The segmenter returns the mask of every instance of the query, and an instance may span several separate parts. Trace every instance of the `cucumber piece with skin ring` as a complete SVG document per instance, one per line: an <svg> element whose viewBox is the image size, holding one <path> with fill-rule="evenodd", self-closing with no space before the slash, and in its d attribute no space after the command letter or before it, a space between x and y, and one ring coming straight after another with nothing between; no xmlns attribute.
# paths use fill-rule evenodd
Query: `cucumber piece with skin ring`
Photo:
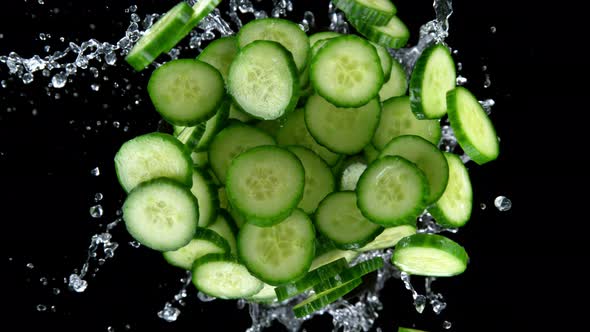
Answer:
<svg viewBox="0 0 590 332"><path fill-rule="evenodd" d="M386 24L382 26L367 24L368 22L351 19L350 22L357 30L361 34L371 41L388 48L398 49L404 47L408 42L410 35L409 29L403 21L398 17L394 16Z"/></svg>
<svg viewBox="0 0 590 332"><path fill-rule="evenodd" d="M220 73L226 83L231 63L235 57L239 50L236 37L234 36L226 36L213 41L201 52L197 58L199 60L208 63L217 69Z"/></svg>
<svg viewBox="0 0 590 332"><path fill-rule="evenodd" d="M362 283L362 279L358 278L351 281L336 288L328 290L322 293L316 294L312 296L301 302L293 307L295 317L301 318L311 314L316 311L339 299L353 290L357 287Z"/></svg>
<svg viewBox="0 0 590 332"><path fill-rule="evenodd" d="M353 280L360 278L365 275L377 270L383 267L384 263L383 258L379 257L376 257L360 262L348 268L343 270L334 276L329 278L314 286L314 290L317 294L328 290L336 288Z"/></svg>
<svg viewBox="0 0 590 332"><path fill-rule="evenodd" d="M381 25L385 24L397 13L397 9L393 3L389 0L332 0L333 4L338 8L343 11L350 20L362 20L368 24Z"/></svg>
<svg viewBox="0 0 590 332"><path fill-rule="evenodd" d="M172 265L179 267L186 270L190 270L194 261L203 256L210 253L230 253L230 248L228 242L222 237L214 231L204 228L199 227L196 231L193 239L185 246L174 251L167 251L163 253L164 258Z"/></svg>

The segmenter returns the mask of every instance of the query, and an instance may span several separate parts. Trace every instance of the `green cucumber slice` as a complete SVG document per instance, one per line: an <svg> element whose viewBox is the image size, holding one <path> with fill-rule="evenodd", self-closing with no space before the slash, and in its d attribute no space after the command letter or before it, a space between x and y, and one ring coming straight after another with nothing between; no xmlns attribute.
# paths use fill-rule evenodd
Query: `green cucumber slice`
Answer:
<svg viewBox="0 0 590 332"><path fill-rule="evenodd" d="M466 224L470 219L472 208L473 195L472 188L468 171L459 157L451 153L444 153L449 166L449 178L447 186L444 192L435 204L429 207L428 210L435 219L437 223L446 227L460 227Z"/></svg>
<svg viewBox="0 0 590 332"><path fill-rule="evenodd" d="M386 81L379 92L379 97L382 102L394 97L405 95L408 87L408 83L407 79L406 74L402 66L397 59L392 59L392 65L389 80Z"/></svg>
<svg viewBox="0 0 590 332"><path fill-rule="evenodd" d="M205 168L208 164L208 152L204 151L200 152L192 152L191 154L191 158L195 167L201 168ZM214 183L216 182L212 179Z"/></svg>
<svg viewBox="0 0 590 332"><path fill-rule="evenodd" d="M348 267L348 264L345 258L341 258L330 263L310 271L301 278L294 282L278 286L274 290L279 301L283 301L302 293L310 289L315 285L327 279L332 277Z"/></svg>
<svg viewBox="0 0 590 332"><path fill-rule="evenodd" d="M221 1L222 0L200 0L192 6L193 12L189 22L178 31L176 37L169 40L169 45L165 50L166 53L174 46L190 33L206 16L210 14Z"/></svg>
<svg viewBox="0 0 590 332"><path fill-rule="evenodd" d="M272 285L278 285L296 280L305 274L309 269L315 252L315 231L312 223L308 216L297 208L284 221L269 227L260 227L250 223L244 224L238 233L238 254L241 260L248 268L251 273L266 283Z"/></svg>
<svg viewBox="0 0 590 332"><path fill-rule="evenodd" d="M435 44L424 50L415 65L411 75L409 87L410 93L411 108L417 119L438 119L445 115L448 109L446 100L447 92L454 88L456 84L456 73L454 61L448 48L441 44Z"/></svg>
<svg viewBox="0 0 590 332"><path fill-rule="evenodd" d="M247 123L252 121L256 119L250 115L239 108L239 106L235 104L237 103L232 102L230 107L229 114L229 119L233 119L246 123Z"/></svg>
<svg viewBox="0 0 590 332"><path fill-rule="evenodd" d="M228 242L222 237L212 230L198 227L196 231L193 239L185 246L177 250L164 252L163 255L167 262L174 266L176 266L186 270L190 270L195 260L207 254L214 253L229 253L230 249Z"/></svg>
<svg viewBox="0 0 590 332"><path fill-rule="evenodd" d="M350 262L360 254L355 251L349 250L329 249L331 250L326 250L322 253L317 255L312 262L310 270L313 270L342 258L346 259L347 262Z"/></svg>
<svg viewBox="0 0 590 332"><path fill-rule="evenodd" d="M268 134L274 138L276 138L280 128L281 128L283 119L280 119L276 120L266 120L260 121L255 124L255 127L260 129Z"/></svg>
<svg viewBox="0 0 590 332"><path fill-rule="evenodd" d="M367 163L363 160L357 160L347 165L344 169L341 176L340 181L340 191L352 191L356 190L357 185L361 175L363 174L367 167Z"/></svg>
<svg viewBox="0 0 590 332"><path fill-rule="evenodd" d="M408 42L410 35L409 29L403 21L398 16L394 16L384 25L372 25L368 22L351 19L350 22L357 30L361 34L371 41L388 48L398 49L404 47Z"/></svg>
<svg viewBox="0 0 590 332"><path fill-rule="evenodd" d="M263 283L249 273L246 267L238 262L236 258L230 254L208 254L194 261L192 269L192 281L196 288L202 292L208 295L223 299L233 299L246 298L252 296L260 291L263 287Z"/></svg>
<svg viewBox="0 0 590 332"><path fill-rule="evenodd" d="M458 143L469 157L478 164L480 165L496 159L499 154L499 142L493 124L475 97L470 91L463 87L457 87L447 93L447 103L449 115L449 120L457 138Z"/></svg>
<svg viewBox="0 0 590 332"><path fill-rule="evenodd" d="M358 249L359 252L363 252L382 249L394 247L402 238L415 234L416 234L416 227L409 225L404 225L395 227L385 228L383 232L379 235L372 241L363 247Z"/></svg>
<svg viewBox="0 0 590 332"><path fill-rule="evenodd" d="M362 175L357 185L357 204L363 215L373 222L388 227L397 226L405 224L414 224L418 215L425 209L428 195L428 182L423 172L411 162L399 156L385 156L372 163Z"/></svg>
<svg viewBox="0 0 590 332"><path fill-rule="evenodd" d="M384 260L380 257L375 257L365 261L360 262L353 266L343 270L334 276L325 280L318 284L313 287L316 293L320 293L336 288L353 280L359 279L363 276L379 269L384 266Z"/></svg>
<svg viewBox="0 0 590 332"><path fill-rule="evenodd" d="M395 138L404 135L418 135L436 145L438 144L442 135L439 120L417 120L410 107L410 100L408 96L396 97L386 100L383 104L380 121L372 141L373 145L379 150L383 150L388 143Z"/></svg>
<svg viewBox="0 0 590 332"><path fill-rule="evenodd" d="M381 25L385 24L397 13L397 9L393 3L389 0L332 0L333 4L338 8L343 11L350 20L362 20L368 24Z"/></svg>
<svg viewBox="0 0 590 332"><path fill-rule="evenodd" d="M246 298L250 301L262 303L268 303L276 301L277 297L275 293L275 287L267 284L265 283L263 287L259 292L252 296L248 298Z"/></svg>
<svg viewBox="0 0 590 332"><path fill-rule="evenodd" d="M351 191L331 193L321 202L315 214L315 224L318 231L327 238L331 240L336 248L345 250L350 249L357 249L372 241L383 231L383 227L373 223L364 217L357 206L357 198L355 192Z"/></svg>
<svg viewBox="0 0 590 332"><path fill-rule="evenodd" d="M455 242L443 236L435 234L431 234L419 233L406 237L399 241L392 257L392 263L404 272L415 275L441 277L445 277L457 275L463 273L466 269L469 258L464 248Z"/></svg>
<svg viewBox="0 0 590 332"><path fill-rule="evenodd" d="M231 64L239 50L237 40L235 36L227 36L218 39L212 42L201 52L197 58L199 60L209 64L216 68L220 73L225 81L227 81L229 70Z"/></svg>
<svg viewBox="0 0 590 332"><path fill-rule="evenodd" d="M157 68L152 74L148 83L148 93L157 112L168 122L174 125L185 126L194 126L212 117L223 101L225 94L224 81L219 71L209 64L194 59L180 59L171 61Z"/></svg>
<svg viewBox="0 0 590 332"><path fill-rule="evenodd" d="M293 307L294 315L299 318L304 317L311 314L316 311L339 299L343 296L352 291L362 283L362 280L359 278L351 281L336 288L332 289L326 291L312 296L301 302Z"/></svg>
<svg viewBox="0 0 590 332"><path fill-rule="evenodd" d="M413 135L403 135L395 138L390 141L381 152L380 157L387 156L400 156L413 163L425 174L429 185L429 194L426 200L426 204L429 205L435 202L441 197L447 186L449 174L449 169L447 160L437 146L419 136Z"/></svg>
<svg viewBox="0 0 590 332"><path fill-rule="evenodd" d="M115 156L115 168L119 182L125 191L129 192L140 183L146 181L156 178L165 177L173 179L190 188L192 184L192 171L193 173L192 161L189 153L183 145L177 139L170 135L161 133L151 133L136 137L124 143Z"/></svg>
<svg viewBox="0 0 590 332"><path fill-rule="evenodd" d="M386 82L390 79L390 76L392 71L393 61L394 61L392 57L387 50L387 49L380 45L372 42L371 43L376 50L379 57L384 77L383 81Z"/></svg>
<svg viewBox="0 0 590 332"><path fill-rule="evenodd" d="M166 251L177 250L190 242L196 232L199 215L197 200L188 189L176 181L166 178L158 178L140 183L128 195L123 205L123 218L128 231L134 239L149 248L160 251Z"/></svg>
<svg viewBox="0 0 590 332"><path fill-rule="evenodd" d="M196 198L199 204L199 214L198 227L206 227L216 220L218 211L219 203L218 191L213 181L207 172L194 168L192 177L193 183L191 191Z"/></svg>
<svg viewBox="0 0 590 332"><path fill-rule="evenodd" d="M229 99L225 99L221 104L217 111L215 115L207 121L198 125L204 128L203 134L197 144L194 148L195 151L207 151L211 143L216 135L223 129L227 122L228 118L231 101Z"/></svg>
<svg viewBox="0 0 590 332"><path fill-rule="evenodd" d="M422 330L413 329L409 328L399 327L398 330L398 332L428 332L424 330Z"/></svg>
<svg viewBox="0 0 590 332"><path fill-rule="evenodd" d="M273 41L259 40L250 43L241 49L231 64L228 79L228 90L236 103L247 113L256 118L267 120L277 119L295 108L299 94L299 76L291 55L282 45Z"/></svg>
<svg viewBox="0 0 590 332"><path fill-rule="evenodd" d="M238 231L236 225L232 222L231 218L226 215L225 211L221 210L218 214L216 220L211 224L207 228L217 233L226 240L230 248L230 253L237 256L237 246L236 235Z"/></svg>
<svg viewBox="0 0 590 332"><path fill-rule="evenodd" d="M309 43L312 48L318 41L338 37L343 35L341 34L336 32L330 31L323 31L325 32L320 32L312 34L309 38Z"/></svg>
<svg viewBox="0 0 590 332"><path fill-rule="evenodd" d="M327 164L318 156L309 149L299 146L287 146L286 148L294 154L296 155L303 165L305 176L305 181L303 197L297 206L298 207L308 214L313 214L315 211L319 203L331 192L335 189L335 182L333 174Z"/></svg>
<svg viewBox="0 0 590 332"><path fill-rule="evenodd" d="M285 149L275 146L268 145L253 148L241 154L233 160L227 172L226 191L231 206L244 216L248 223L253 223L259 226L270 226L280 222L291 214L299 203L303 195L305 180L305 173L301 162L294 154Z"/></svg>
<svg viewBox="0 0 590 332"><path fill-rule="evenodd" d="M192 152L199 142L205 131L204 126L197 125L199 126L188 127L180 126L174 126L174 133L176 138L187 147L188 150Z"/></svg>
<svg viewBox="0 0 590 332"><path fill-rule="evenodd" d="M313 87L318 94L334 105L340 107L360 107L376 97L383 83L383 72L377 51L368 41L360 37L352 35L347 35L329 39L312 60L310 71L310 79Z"/></svg>
<svg viewBox="0 0 590 332"><path fill-rule="evenodd" d="M381 151L377 150L373 144L368 144L363 150L363 154L368 164L371 164L374 160L378 159L380 152Z"/></svg>
<svg viewBox="0 0 590 332"><path fill-rule="evenodd" d="M370 143L374 133L378 125L381 111L381 106L378 98L374 98L364 105L356 108L340 108L330 103L319 95L316 94L309 97L305 105L304 116L306 125L310 133L317 142L334 152L351 155L360 152L366 145Z"/></svg>

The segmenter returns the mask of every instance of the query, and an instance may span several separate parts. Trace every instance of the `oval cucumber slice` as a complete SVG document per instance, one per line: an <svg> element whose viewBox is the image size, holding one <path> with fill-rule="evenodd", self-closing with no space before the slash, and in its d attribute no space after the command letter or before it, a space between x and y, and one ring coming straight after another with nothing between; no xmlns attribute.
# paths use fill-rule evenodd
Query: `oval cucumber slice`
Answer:
<svg viewBox="0 0 590 332"><path fill-rule="evenodd" d="M372 241L363 247L356 250L362 252L363 252L388 248L394 247L402 238L415 234L416 234L416 227L409 225L404 225L400 226L387 228Z"/></svg>
<svg viewBox="0 0 590 332"><path fill-rule="evenodd" d="M316 311L339 299L353 290L357 287L362 283L362 279L358 278L351 281L336 288L328 290L322 293L316 294L312 296L301 302L293 307L295 317L301 318L311 314Z"/></svg>
<svg viewBox="0 0 590 332"><path fill-rule="evenodd" d="M344 12L349 19L360 20L367 22L369 24L381 25L385 24L397 13L397 9L393 3L389 0L332 0L333 4Z"/></svg>
<svg viewBox="0 0 590 332"><path fill-rule="evenodd" d="M343 270L332 277L328 278L320 283L314 286L314 290L317 294L325 291L339 287L340 285L345 284L355 279L361 278L363 276L379 269L383 267L384 263L383 258L379 257L374 257L374 258L363 261L353 266Z"/></svg>

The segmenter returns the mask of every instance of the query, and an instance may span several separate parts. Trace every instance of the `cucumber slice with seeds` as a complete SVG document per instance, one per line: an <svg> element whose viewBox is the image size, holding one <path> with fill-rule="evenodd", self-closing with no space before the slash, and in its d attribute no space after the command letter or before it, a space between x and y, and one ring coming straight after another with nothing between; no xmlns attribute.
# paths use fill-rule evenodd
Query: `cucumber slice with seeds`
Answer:
<svg viewBox="0 0 590 332"><path fill-rule="evenodd" d="M222 237L215 232L211 230L203 228L197 228L194 238L185 246L175 251L168 251L163 253L164 258L172 265L179 267L186 270L190 270L195 260L207 254L214 253L229 253L230 249L228 242Z"/></svg>
<svg viewBox="0 0 590 332"><path fill-rule="evenodd" d="M429 194L426 201L427 206L433 203L441 197L447 186L449 173L449 169L447 161L442 152L437 147L420 136L412 135L403 135L395 138L390 141L381 152L380 157L387 156L400 156L413 163L425 173L429 186Z"/></svg>
<svg viewBox="0 0 590 332"><path fill-rule="evenodd" d="M364 105L356 108L340 108L330 103L320 96L316 94L309 97L305 105L304 114L306 125L310 133L317 142L334 152L346 154L355 154L361 151L371 140L378 125L381 111L381 106L378 98L374 98Z"/></svg>
<svg viewBox="0 0 590 332"><path fill-rule="evenodd" d="M338 8L344 12L349 19L362 20L368 24L381 25L385 24L397 13L397 9L393 3L389 0L332 0L333 4Z"/></svg>
<svg viewBox="0 0 590 332"><path fill-rule="evenodd" d="M448 109L446 100L447 92L454 88L456 84L456 73L454 61L449 50L446 46L439 44L435 44L424 50L418 59L414 67L409 84L411 107L417 119L438 119L445 115Z"/></svg>
<svg viewBox="0 0 590 332"><path fill-rule="evenodd" d="M293 281L304 275L309 269L315 252L315 231L312 223L308 216L299 209L294 209L292 214L281 222L269 227L260 227L250 223L243 224L238 236L238 253L240 258L248 268L250 272L261 280L271 285L277 285Z"/></svg>
<svg viewBox="0 0 590 332"><path fill-rule="evenodd" d="M259 40L251 43L241 49L231 64L228 79L228 91L242 110L254 117L265 120L277 119L295 108L299 94L299 76L291 55L281 44L271 41Z"/></svg>
<svg viewBox="0 0 590 332"><path fill-rule="evenodd" d="M397 226L405 224L414 224L418 215L426 208L426 199L428 195L428 183L425 174L411 162L399 156L385 156L372 163L362 175L357 185L357 204L363 215L373 222L388 227Z"/></svg>
<svg viewBox="0 0 590 332"><path fill-rule="evenodd" d="M410 105L410 99L406 96L401 97L396 97L386 100L383 104L380 121L372 141L373 145L379 150L383 150L388 143L393 139L402 135L418 135L436 145L438 144L442 135L439 120L417 120L412 111Z"/></svg>
<svg viewBox="0 0 590 332"><path fill-rule="evenodd" d="M201 52L197 58L199 60L208 63L217 69L220 73L225 81L227 81L229 70L231 64L239 50L236 36L226 36L218 39L212 42Z"/></svg>
<svg viewBox="0 0 590 332"><path fill-rule="evenodd" d="M443 194L434 205L427 209L435 219L437 223L446 227L460 227L465 225L470 219L472 209L473 193L468 171L461 160L459 156L445 152L444 154L447 160L449 167L449 178L447 186Z"/></svg>
<svg viewBox="0 0 590 332"><path fill-rule="evenodd" d="M336 247L340 249L357 249L374 240L383 230L381 226L373 223L364 217L357 206L357 198L355 192L351 191L335 192L327 196L320 204L315 214L315 224L318 231L333 242Z"/></svg>
<svg viewBox="0 0 590 332"><path fill-rule="evenodd" d="M322 293L316 294L310 297L298 304L293 307L294 315L299 318L304 317L311 314L316 311L339 299L353 290L361 284L362 280L359 278L351 281L336 288L328 290Z"/></svg>
<svg viewBox="0 0 590 332"><path fill-rule="evenodd" d="M192 160L187 150L177 139L170 135L161 133L152 133L143 135L137 137L124 143L115 156L115 168L119 182L125 191L129 192L140 183L149 180L160 177L167 177L175 180L190 188L192 184Z"/></svg>
<svg viewBox="0 0 590 332"><path fill-rule="evenodd" d="M211 224L207 228L214 231L226 240L230 248L230 253L237 256L237 244L235 236L237 234L238 230L236 226L232 221L230 217L227 216L225 211L221 210L218 214L216 220Z"/></svg>
<svg viewBox="0 0 590 332"><path fill-rule="evenodd" d="M252 148L233 159L227 173L226 188L228 199L232 207L245 217L246 221L261 226L270 226L280 222L291 214L299 203L303 195L305 180L305 173L301 162L294 154L285 149L271 145Z"/></svg>
<svg viewBox="0 0 590 332"><path fill-rule="evenodd" d="M416 234L416 227L409 225L404 225L400 226L387 228L372 241L363 247L356 250L362 252L382 249L394 247L402 238L415 234Z"/></svg>
<svg viewBox="0 0 590 332"><path fill-rule="evenodd" d="M447 101L449 116L449 120L453 128L459 144L471 159L480 165L496 159L499 154L499 142L493 125L486 113L473 94L463 87L457 87L447 93Z"/></svg>
<svg viewBox="0 0 590 332"><path fill-rule="evenodd" d="M361 34L371 41L388 48L398 49L404 47L408 42L410 35L409 29L403 21L398 17L394 16L384 25L372 25L368 22L351 19L350 22L355 28Z"/></svg>
<svg viewBox="0 0 590 332"><path fill-rule="evenodd" d="M353 280L360 278L365 275L377 270L384 266L384 260L380 257L374 257L374 258L363 261L353 266L343 270L334 276L325 280L318 284L314 286L314 290L317 294L328 290L336 288Z"/></svg>
<svg viewBox="0 0 590 332"><path fill-rule="evenodd" d="M224 81L219 71L209 64L197 60L187 59L180 59L171 61L157 68L152 74L148 83L148 93L157 112L168 122L174 125L185 126L194 126L212 117L223 101L225 94Z"/></svg>
<svg viewBox="0 0 590 332"><path fill-rule="evenodd" d="M334 105L340 107L360 107L376 97L383 83L383 72L377 51L368 41L360 37L352 35L347 35L329 39L312 60L310 71L310 77L312 85L318 94Z"/></svg>
<svg viewBox="0 0 590 332"><path fill-rule="evenodd" d="M198 226L202 227L206 227L210 224L215 221L218 212L219 204L218 192L216 187L208 173L195 168L193 171L193 183L191 191L199 203L199 215Z"/></svg>
<svg viewBox="0 0 590 332"><path fill-rule="evenodd" d="M445 277L457 275L463 273L466 269L469 258L464 248L455 242L443 236L435 234L426 234L422 233L413 235L402 239L398 243L392 257L392 263L404 272L415 275L441 277Z"/></svg>
<svg viewBox="0 0 590 332"><path fill-rule="evenodd" d="M187 188L173 180L165 178L158 178L141 183L130 192L123 205L123 218L127 229L134 239L149 248L160 251L167 251L176 250L191 242L196 231L199 214L197 200Z"/></svg>
<svg viewBox="0 0 590 332"><path fill-rule="evenodd" d="M399 63L397 59L393 59L392 64L391 71L389 79L383 85L379 93L379 97L382 102L394 97L405 95L408 87L408 83L405 71L401 64Z"/></svg>
<svg viewBox="0 0 590 332"><path fill-rule="evenodd" d="M264 284L259 280L250 274L245 266L239 263L235 257L229 254L208 254L195 261L192 270L192 281L196 288L202 292L208 295L223 299L233 299L246 298L257 293L263 288Z"/></svg>

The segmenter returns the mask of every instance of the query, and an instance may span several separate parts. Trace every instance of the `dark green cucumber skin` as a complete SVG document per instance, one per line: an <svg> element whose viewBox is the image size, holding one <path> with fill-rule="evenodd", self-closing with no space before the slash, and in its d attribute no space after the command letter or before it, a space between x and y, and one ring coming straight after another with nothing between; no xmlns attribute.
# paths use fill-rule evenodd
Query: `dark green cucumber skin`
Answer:
<svg viewBox="0 0 590 332"><path fill-rule="evenodd" d="M409 92L411 109L417 119L437 119L435 118L431 118L426 115L422 102L422 85L425 79L424 74L427 65L431 55L438 49L443 49L451 59L452 56L448 48L440 44L436 44L425 49L416 62L411 75L409 85Z"/></svg>
<svg viewBox="0 0 590 332"><path fill-rule="evenodd" d="M317 294L340 286L355 279L360 278L365 275L381 268L384 266L384 260L380 257L375 257L373 258L356 264L356 265L342 271L335 276L327 279L320 283L314 286L314 290Z"/></svg>
<svg viewBox="0 0 590 332"><path fill-rule="evenodd" d="M332 0L333 4L338 8L344 12L349 19L356 19L365 21L375 25L383 25L387 23L397 12L396 6L393 6L393 10L389 12L382 11L375 8L369 8L350 0Z"/></svg>
<svg viewBox="0 0 590 332"><path fill-rule="evenodd" d="M194 59L177 59L169 62L157 68L152 74L148 83L147 89L155 109L163 119L172 124L179 126L184 126L188 127L195 126L209 119L215 115L225 98L225 92L216 100L215 105L209 111L204 113L200 116L196 117L191 120L183 120L173 119L166 115L166 112L162 112L155 101L151 97L151 91L155 89L154 82L159 74L170 66L180 63L197 63L200 65L204 65L212 69L211 74L217 76L218 80L221 84L219 88L224 90L224 82L223 78L217 69L207 63Z"/></svg>
<svg viewBox="0 0 590 332"><path fill-rule="evenodd" d="M187 167L192 170L192 159L190 153L184 145L173 136L169 134L154 132L155 133L150 133L136 137L131 140L124 143L125 144L136 140L140 140L147 137L158 137L163 140L167 141L174 145L183 152L183 156L190 167ZM188 188L192 188L192 172L187 172L187 176L183 179L174 179ZM120 176L116 166L116 172L118 181L121 186L125 191L129 193L133 188L128 189L124 187ZM115 155L115 160L117 159L117 155Z"/></svg>
<svg viewBox="0 0 590 332"><path fill-rule="evenodd" d="M405 248L414 248L418 247L423 248L434 248L442 250L457 258L459 260L465 263L465 267L469 261L469 257L464 248L453 240L437 234L418 233L413 235L405 237L398 242L396 246L396 249L393 254L391 260L394 265L397 266L396 262L397 256L401 254ZM464 270L454 274L454 275L458 275L464 272Z"/></svg>
<svg viewBox="0 0 590 332"><path fill-rule="evenodd" d="M475 96L470 91L463 87L458 87L447 92L447 108L449 109L448 116L458 142L461 147L470 158L479 165L481 165L494 160L499 156L499 147L497 150L497 154L491 156L487 156L479 152L476 147L471 144L467 136L464 132L463 125L458 116L458 107L459 100L458 95L459 91L463 91L471 95L476 100ZM497 135L494 127L492 124L493 135L497 137ZM488 121L492 121L488 117ZM482 112L486 113L482 109Z"/></svg>
<svg viewBox="0 0 590 332"><path fill-rule="evenodd" d="M281 117L283 117L287 114L295 110L300 94L300 90L299 73L291 54L287 49L278 42L263 40L257 40L248 44L237 53L236 58L237 60L241 53L247 51L249 48L254 47L259 43L271 43L275 45L287 60L285 62L287 65L289 74L291 75L292 81L292 96ZM231 93L232 80L230 78L233 65L236 61L234 60L229 70L227 88L232 99L236 106L237 106L253 118L260 120L267 120L250 113L240 105L236 98Z"/></svg>
<svg viewBox="0 0 590 332"><path fill-rule="evenodd" d="M225 254L230 252L230 247L227 241L222 237L214 231L201 227L197 227L195 234L193 238L194 239L204 240L208 241L212 243L218 247L224 250ZM163 255L166 261L173 266L183 268L177 264L167 256Z"/></svg>
<svg viewBox="0 0 590 332"><path fill-rule="evenodd" d="M312 295L317 298L311 302L309 302L302 306L297 305L293 307L294 315L299 318L304 317L314 312L339 299L353 290L357 287L362 283L362 279L358 278L329 291L320 294Z"/></svg>
<svg viewBox="0 0 590 332"><path fill-rule="evenodd" d="M355 20L350 20L350 22L355 29L361 34L369 40L373 42L382 46L390 48L397 49L401 48L407 45L410 35L408 30L408 34L401 36L396 36L388 35L380 31L375 30L373 25L367 24L366 22ZM401 24L404 22L400 20Z"/></svg>

